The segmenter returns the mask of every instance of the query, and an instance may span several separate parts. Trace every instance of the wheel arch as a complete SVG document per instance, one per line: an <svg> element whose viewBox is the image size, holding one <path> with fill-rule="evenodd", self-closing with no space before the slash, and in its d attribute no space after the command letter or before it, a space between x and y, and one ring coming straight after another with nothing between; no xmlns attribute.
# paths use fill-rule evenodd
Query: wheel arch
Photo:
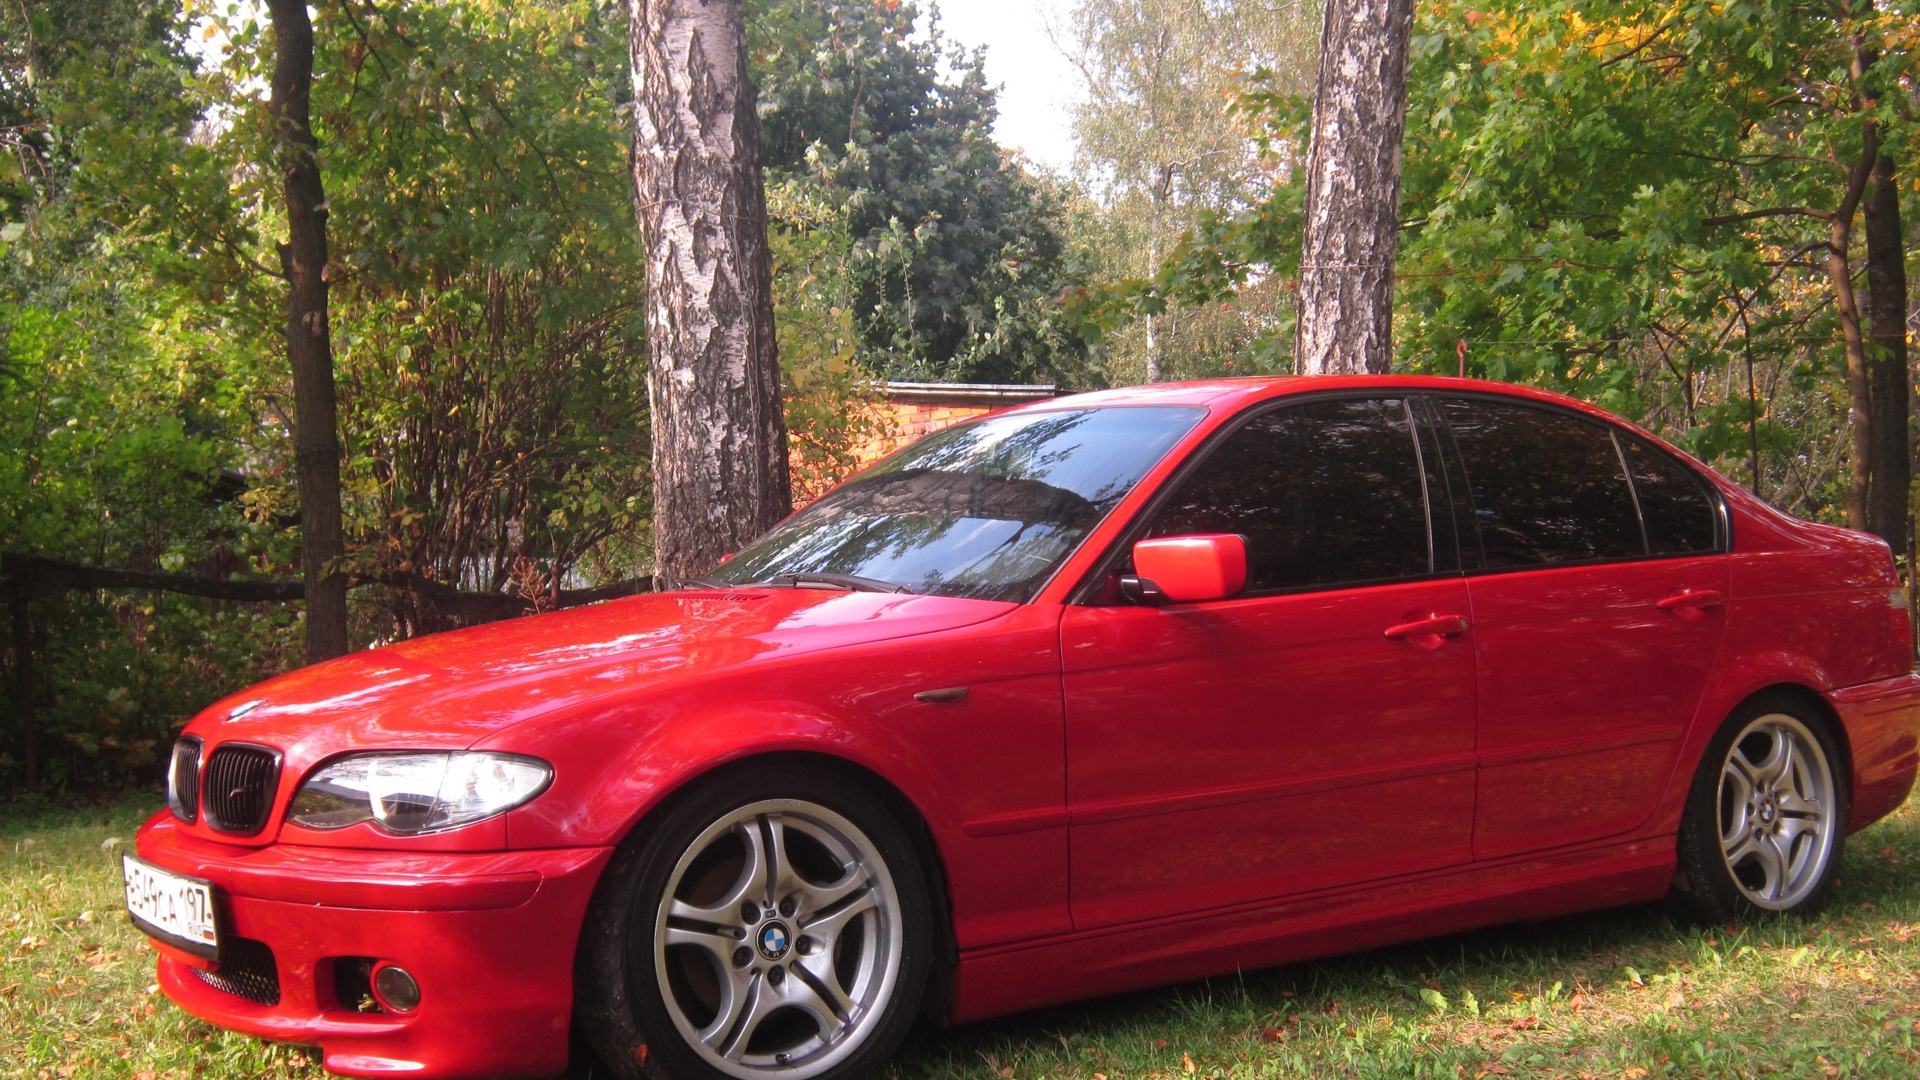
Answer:
<svg viewBox="0 0 1920 1080"><path fill-rule="evenodd" d="M958 959L957 940L946 860L926 812L899 785L866 764L816 749L762 750L712 763L679 776L633 820L615 842L615 848L626 851L641 842L647 828L696 791L712 784L725 782L728 775L771 765L802 769L831 776L857 786L882 801L900 821L918 856L934 908L930 922L937 936L923 1009L932 1018L944 1023L949 1011Z"/></svg>
<svg viewBox="0 0 1920 1080"><path fill-rule="evenodd" d="M1777 682L1753 690L1724 712L1708 733L1709 740L1721 730L1731 718L1763 697L1776 696L1790 699L1804 706L1825 728L1836 744L1838 759L1835 764L1848 791L1852 790L1854 769L1852 744L1843 719L1826 696L1806 683L1791 680Z"/></svg>
<svg viewBox="0 0 1920 1080"><path fill-rule="evenodd" d="M1652 821L1654 832L1671 833L1678 829L1682 811L1710 743L1734 715L1762 696L1779 693L1797 700L1822 722L1835 741L1840 761L1836 764L1849 791L1853 783L1854 767L1851 739L1837 710L1819 687L1818 669L1804 658L1773 658L1770 664L1752 659L1732 667L1745 678L1729 679L1724 672L1710 684L1701 701L1673 764L1665 796Z"/></svg>

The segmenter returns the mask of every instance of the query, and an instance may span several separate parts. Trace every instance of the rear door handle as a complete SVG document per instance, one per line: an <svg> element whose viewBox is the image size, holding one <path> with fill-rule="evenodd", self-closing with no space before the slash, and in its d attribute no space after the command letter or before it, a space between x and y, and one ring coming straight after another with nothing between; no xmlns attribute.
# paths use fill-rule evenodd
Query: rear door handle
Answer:
<svg viewBox="0 0 1920 1080"><path fill-rule="evenodd" d="M1468 618L1458 615L1444 615L1431 617L1392 626L1386 629L1384 637L1396 640L1415 637L1452 636L1466 632L1469 627Z"/></svg>
<svg viewBox="0 0 1920 1080"><path fill-rule="evenodd" d="M1721 606L1725 601L1723 594L1716 590L1688 590L1663 598L1657 602L1657 607L1663 611L1699 610Z"/></svg>

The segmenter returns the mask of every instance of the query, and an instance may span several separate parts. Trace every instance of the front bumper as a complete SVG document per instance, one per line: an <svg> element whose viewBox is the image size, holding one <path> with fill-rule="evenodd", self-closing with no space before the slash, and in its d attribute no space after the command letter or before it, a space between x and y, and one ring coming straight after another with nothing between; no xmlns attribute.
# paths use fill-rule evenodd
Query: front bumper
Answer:
<svg viewBox="0 0 1920 1080"><path fill-rule="evenodd" d="M272 951L264 963L279 1000L266 1005L214 984L235 982L216 971L212 982L195 969L205 963L160 946L159 984L181 1008L214 1024L267 1039L321 1047L327 1070L349 1076L405 1075L450 1080L551 1075L566 1067L575 947L587 904L611 849L593 848L477 853L417 853L272 845L252 848L207 842L177 830L164 810L141 827L137 854L160 867L214 883L223 941L256 941ZM410 1014L359 1012L335 984L338 957L386 959L411 971L421 987L421 1004Z"/></svg>

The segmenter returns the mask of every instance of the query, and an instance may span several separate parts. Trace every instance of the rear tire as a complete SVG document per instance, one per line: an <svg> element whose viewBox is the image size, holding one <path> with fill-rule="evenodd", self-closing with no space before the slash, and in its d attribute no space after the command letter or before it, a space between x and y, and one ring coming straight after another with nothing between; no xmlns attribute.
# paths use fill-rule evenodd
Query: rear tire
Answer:
<svg viewBox="0 0 1920 1080"><path fill-rule="evenodd" d="M615 1075L633 1080L851 1080L879 1069L903 1041L919 1010L932 954L929 891L909 837L879 799L843 779L785 765L749 765L710 779L642 826L609 864L588 914L581 941L576 1009L589 1041Z"/></svg>
<svg viewBox="0 0 1920 1080"><path fill-rule="evenodd" d="M1827 900L1843 850L1849 797L1840 749L1825 719L1793 695L1770 693L1752 699L1731 715L1709 744L1691 788L1678 839L1675 894L1688 914L1708 923L1728 923L1773 915L1813 913Z"/></svg>

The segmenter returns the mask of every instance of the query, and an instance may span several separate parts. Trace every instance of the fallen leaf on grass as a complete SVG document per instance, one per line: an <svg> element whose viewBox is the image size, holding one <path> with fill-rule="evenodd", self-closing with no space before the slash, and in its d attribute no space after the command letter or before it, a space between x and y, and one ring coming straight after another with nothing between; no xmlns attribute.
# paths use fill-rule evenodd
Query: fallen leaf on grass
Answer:
<svg viewBox="0 0 1920 1080"><path fill-rule="evenodd" d="M1527 1016L1513 1019L1508 1026L1511 1030L1530 1030L1538 1027L1539 1021L1538 1016Z"/></svg>
<svg viewBox="0 0 1920 1080"><path fill-rule="evenodd" d="M1183 1053L1182 1058L1184 1071L1189 1075L1197 1073L1197 1068L1195 1063L1191 1056Z"/></svg>
<svg viewBox="0 0 1920 1080"><path fill-rule="evenodd" d="M1641 1080L1649 1074L1647 1068L1635 1066L1624 1070L1621 1076L1621 1080Z"/></svg>

